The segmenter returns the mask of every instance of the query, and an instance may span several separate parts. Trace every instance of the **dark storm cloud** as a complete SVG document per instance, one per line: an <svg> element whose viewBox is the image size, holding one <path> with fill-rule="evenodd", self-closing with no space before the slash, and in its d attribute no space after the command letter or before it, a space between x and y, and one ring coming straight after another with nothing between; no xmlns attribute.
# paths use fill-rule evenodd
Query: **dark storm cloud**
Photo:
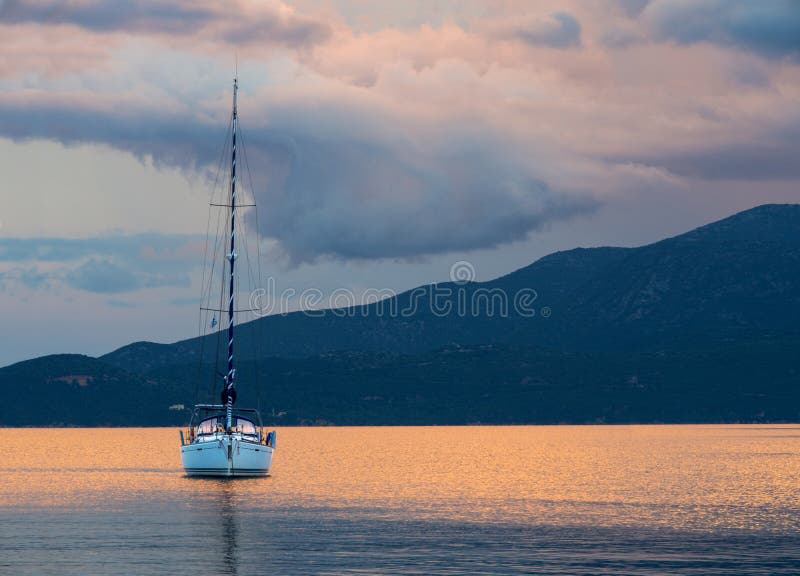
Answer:
<svg viewBox="0 0 800 576"><path fill-rule="evenodd" d="M508 150L508 144L486 127L441 125L431 142L398 140L397 135L372 128L376 125L385 125L384 119L372 117L366 110L316 106L272 110L273 123L259 130L249 129L245 138L250 164L258 169L255 185L262 233L279 240L284 252L295 262L312 261L321 256L350 259L413 258L417 256L493 247L525 238L527 234L547 224L593 211L598 204L585 196L572 196L554 189L535 175L536 158L515 158Z"/></svg>
<svg viewBox="0 0 800 576"><path fill-rule="evenodd" d="M747 0L704 0L680 1L656 0L647 6L641 16L658 38L685 44L707 42L735 46L769 56L787 56L795 58L800 57L800 3L795 0L775 0L762 2Z"/></svg>
<svg viewBox="0 0 800 576"><path fill-rule="evenodd" d="M422 155L412 154L384 143L354 140L344 135L322 139L295 133L291 138L271 142L265 149L271 150L272 160L260 165L274 164L285 177L282 182L272 182L259 189L260 220L269 235L278 238L290 257L297 261L306 261L325 255L348 259L409 258L421 255L492 247L524 238L529 233L549 223L592 211L597 203L588 199L561 195L493 150L502 149L487 139L483 142L468 140L469 144L451 142L445 155L426 150Z"/></svg>
<svg viewBox="0 0 800 576"><path fill-rule="evenodd" d="M401 121L352 105L313 103L306 106L296 103L270 107L271 124L254 127L244 119L243 141L253 175L262 235L277 239L285 255L295 263L313 261L322 256L346 259L410 258L459 250L489 248L524 238L527 234L550 223L595 210L597 203L585 196L577 196L554 189L536 174L536 158L514 157L507 152L508 144L488 127L475 126L467 129L442 124L433 134L446 135L405 142L385 127ZM157 117L143 123L136 114L120 115L65 108L35 108L22 115L17 107L0 107L0 134L17 138L49 138L66 142L102 142L141 156L151 156L154 162L196 170L216 164L225 128L185 118ZM51 247L50 251L83 250L81 246Z"/></svg>
<svg viewBox="0 0 800 576"><path fill-rule="evenodd" d="M57 141L68 145L77 144L104 143L133 154L140 159L150 157L156 166L176 166L192 170L198 169L215 164L218 159L224 128L175 115L160 115L158 111L129 109L122 112L110 112L75 106L25 104L20 105L0 103L0 135L20 141L40 139Z"/></svg>

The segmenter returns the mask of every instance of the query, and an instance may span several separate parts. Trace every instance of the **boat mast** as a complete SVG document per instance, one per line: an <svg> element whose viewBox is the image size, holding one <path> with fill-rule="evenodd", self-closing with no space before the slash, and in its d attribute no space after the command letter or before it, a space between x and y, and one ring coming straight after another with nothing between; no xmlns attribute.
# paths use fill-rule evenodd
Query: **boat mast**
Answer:
<svg viewBox="0 0 800 576"><path fill-rule="evenodd" d="M234 299L235 295L234 276L235 261L237 256L235 250L235 217L236 195L236 148L238 76L234 79L233 90L232 144L230 191L230 251L228 255L230 275L229 281L228 336L228 373L226 379L226 431L230 433L232 425L232 410L235 397L235 389L234 382L235 376L234 361Z"/></svg>

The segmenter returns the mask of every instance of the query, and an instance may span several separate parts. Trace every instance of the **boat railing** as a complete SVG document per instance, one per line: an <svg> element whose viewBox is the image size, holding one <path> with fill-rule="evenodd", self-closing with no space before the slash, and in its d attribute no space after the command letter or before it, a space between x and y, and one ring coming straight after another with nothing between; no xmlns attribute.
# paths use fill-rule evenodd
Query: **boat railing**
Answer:
<svg viewBox="0 0 800 576"><path fill-rule="evenodd" d="M199 425L215 417L209 413L220 412L216 417L221 419L224 406L217 404L199 404L194 407L189 424L185 430L180 430L180 437L182 446L194 443L201 437L215 438L220 434L225 432L220 423L215 428L201 429ZM274 448L275 442L275 431L267 432L263 424L259 411L255 409L233 409L236 416L242 415L244 420L250 423L251 429L245 426L233 428L232 432L241 435L249 441L254 441L261 445ZM208 416L200 418L198 423L198 417L205 412ZM253 422L247 416L254 416L257 422Z"/></svg>

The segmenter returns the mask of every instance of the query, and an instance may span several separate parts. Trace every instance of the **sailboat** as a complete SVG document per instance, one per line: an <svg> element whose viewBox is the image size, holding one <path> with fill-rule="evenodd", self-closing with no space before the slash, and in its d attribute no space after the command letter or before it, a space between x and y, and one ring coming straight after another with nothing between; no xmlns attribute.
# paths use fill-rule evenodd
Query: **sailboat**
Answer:
<svg viewBox="0 0 800 576"><path fill-rule="evenodd" d="M227 340L227 372L224 376L220 404L195 404L186 434L180 430L181 445L180 449L182 464L187 476L241 477L265 476L269 473L276 440L275 430L266 434L258 409L235 407L237 395L234 349L236 278L235 274L236 250L236 217L237 209L236 186L238 113L237 109L238 77L233 81L233 104L230 176L227 203L222 206L229 210L227 247L229 252L224 256L227 263L227 293ZM212 326L217 325L215 316Z"/></svg>

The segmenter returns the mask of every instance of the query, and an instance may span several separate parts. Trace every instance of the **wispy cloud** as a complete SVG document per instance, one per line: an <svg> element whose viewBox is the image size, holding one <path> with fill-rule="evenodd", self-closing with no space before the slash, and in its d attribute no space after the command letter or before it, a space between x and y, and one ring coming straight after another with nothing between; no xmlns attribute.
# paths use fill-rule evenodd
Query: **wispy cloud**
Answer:
<svg viewBox="0 0 800 576"><path fill-rule="evenodd" d="M50 274L40 271L38 267L34 266L20 267L22 266L16 266L0 272L0 290L10 283L19 283L28 289L37 290L47 287L52 277Z"/></svg>
<svg viewBox="0 0 800 576"><path fill-rule="evenodd" d="M66 283L74 288L90 292L106 294L114 294L126 292L130 292L144 288L152 288L166 286L175 286L186 287L190 286L190 279L188 274L165 273L155 273L139 269L135 270L129 266L118 264L110 260L92 258L65 274Z"/></svg>
<svg viewBox="0 0 800 576"><path fill-rule="evenodd" d="M19 283L30 289L40 289L52 284L61 284L79 290L102 294L115 294L159 287L188 287L191 283L190 275L201 263L203 239L193 236L173 236L151 234L143 235L97 237L84 239L36 238L0 238L0 264L6 263L6 271L0 271L0 284Z"/></svg>
<svg viewBox="0 0 800 576"><path fill-rule="evenodd" d="M106 299L106 304L114 308L131 309L140 307L138 303L133 301L116 299Z"/></svg>
<svg viewBox="0 0 800 576"><path fill-rule="evenodd" d="M157 263L160 260L168 260L173 264L202 254L204 238L193 235L138 234L134 235L110 235L86 238L0 238L0 262L62 262L75 261L91 256L108 256L129 260L143 260Z"/></svg>

